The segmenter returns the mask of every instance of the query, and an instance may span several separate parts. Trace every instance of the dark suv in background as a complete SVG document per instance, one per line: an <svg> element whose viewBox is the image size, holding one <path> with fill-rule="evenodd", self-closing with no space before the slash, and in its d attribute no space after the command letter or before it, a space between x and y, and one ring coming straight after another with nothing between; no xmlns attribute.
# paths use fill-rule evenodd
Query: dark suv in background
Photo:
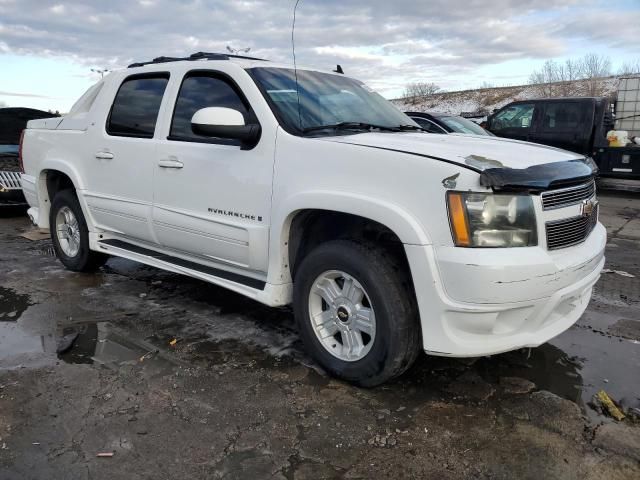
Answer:
<svg viewBox="0 0 640 480"><path fill-rule="evenodd" d="M26 205L26 201L22 192L18 155L20 138L21 133L26 127L27 122L34 119L52 118L60 115L29 108L0 108L0 207Z"/></svg>

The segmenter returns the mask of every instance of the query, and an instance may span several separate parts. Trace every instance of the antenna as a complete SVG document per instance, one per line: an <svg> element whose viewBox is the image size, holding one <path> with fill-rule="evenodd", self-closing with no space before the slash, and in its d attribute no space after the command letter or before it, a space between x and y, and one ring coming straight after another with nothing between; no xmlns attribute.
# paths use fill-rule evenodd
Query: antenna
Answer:
<svg viewBox="0 0 640 480"><path fill-rule="evenodd" d="M298 79L297 72L297 67L295 51L295 42L294 35L295 31L296 13L297 8L300 0L296 0L293 12L293 17L291 37L292 47L293 60L294 64L294 71L296 86L296 91L298 111L299 122L299 126L302 131L301 109L300 106L300 100Z"/></svg>

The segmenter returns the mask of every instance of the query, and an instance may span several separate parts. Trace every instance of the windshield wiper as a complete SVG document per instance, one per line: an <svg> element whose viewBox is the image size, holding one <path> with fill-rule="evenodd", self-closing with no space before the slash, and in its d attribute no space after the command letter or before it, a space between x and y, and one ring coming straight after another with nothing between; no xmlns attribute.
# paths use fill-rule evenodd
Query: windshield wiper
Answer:
<svg viewBox="0 0 640 480"><path fill-rule="evenodd" d="M377 129L385 131L391 131L396 132L401 131L399 127L392 127L372 124L364 122L338 122L340 123L309 127L302 130L304 134L315 131L327 129L340 130L346 130L350 129L359 130L365 130L369 131L373 129Z"/></svg>

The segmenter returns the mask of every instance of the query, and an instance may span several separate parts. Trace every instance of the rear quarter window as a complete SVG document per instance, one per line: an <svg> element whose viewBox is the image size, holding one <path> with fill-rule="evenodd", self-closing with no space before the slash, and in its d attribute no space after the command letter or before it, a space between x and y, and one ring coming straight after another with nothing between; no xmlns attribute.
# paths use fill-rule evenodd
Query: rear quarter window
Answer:
<svg viewBox="0 0 640 480"><path fill-rule="evenodd" d="M148 75L129 77L123 81L115 97L107 123L106 130L109 135L148 138L153 138L157 119L162 100L169 78L169 74L152 74Z"/></svg>

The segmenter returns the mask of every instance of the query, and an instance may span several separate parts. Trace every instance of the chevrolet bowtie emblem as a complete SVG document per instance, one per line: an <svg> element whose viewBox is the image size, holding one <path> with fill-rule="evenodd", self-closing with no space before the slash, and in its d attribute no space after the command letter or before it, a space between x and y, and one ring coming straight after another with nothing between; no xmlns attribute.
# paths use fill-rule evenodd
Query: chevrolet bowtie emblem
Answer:
<svg viewBox="0 0 640 480"><path fill-rule="evenodd" d="M584 200L581 205L581 215L585 217L591 216L595 209L597 205L597 202L592 200Z"/></svg>

